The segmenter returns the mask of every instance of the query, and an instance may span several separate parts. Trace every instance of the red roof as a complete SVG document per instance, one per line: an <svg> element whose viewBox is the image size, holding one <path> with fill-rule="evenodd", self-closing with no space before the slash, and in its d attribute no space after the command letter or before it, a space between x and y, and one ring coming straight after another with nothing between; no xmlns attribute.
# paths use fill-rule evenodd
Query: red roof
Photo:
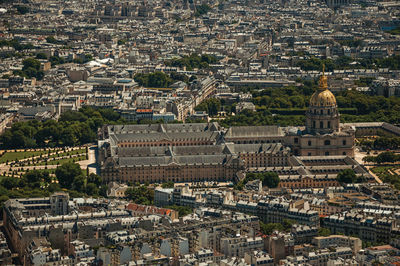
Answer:
<svg viewBox="0 0 400 266"><path fill-rule="evenodd" d="M154 111L151 109L137 109L136 112L139 113L150 113Z"/></svg>
<svg viewBox="0 0 400 266"><path fill-rule="evenodd" d="M163 208L159 208L154 206L141 205L133 203L131 203L127 205L126 208L128 210L145 213L146 214L157 214L170 216L172 210Z"/></svg>

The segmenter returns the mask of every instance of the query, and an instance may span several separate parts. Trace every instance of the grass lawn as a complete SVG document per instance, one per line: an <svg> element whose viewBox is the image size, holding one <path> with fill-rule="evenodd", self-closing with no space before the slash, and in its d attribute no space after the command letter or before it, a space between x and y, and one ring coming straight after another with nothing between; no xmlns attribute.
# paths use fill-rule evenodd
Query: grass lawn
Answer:
<svg viewBox="0 0 400 266"><path fill-rule="evenodd" d="M25 152L7 152L3 154L0 158L0 163L4 163L8 161L7 160L10 162L14 161L18 159L19 160L26 158L37 156L41 156L39 155L48 153L48 151L27 151Z"/></svg>
<svg viewBox="0 0 400 266"><path fill-rule="evenodd" d="M394 171L396 168L397 167L389 166L377 166L379 167L375 167L370 170L377 175L382 174L388 171L389 170L393 169Z"/></svg>
<svg viewBox="0 0 400 266"><path fill-rule="evenodd" d="M60 166L61 165L67 162L75 162L79 161L86 160L86 153L85 155L81 155L76 157L70 158L64 158L59 160L49 161L48 160L47 165L57 165L58 162ZM46 165L45 162L41 162L33 165L31 166Z"/></svg>
<svg viewBox="0 0 400 266"><path fill-rule="evenodd" d="M57 154L53 154L48 157L49 158L54 158L66 156L81 154L86 154L86 149L79 149L75 150L66 152L64 152Z"/></svg>

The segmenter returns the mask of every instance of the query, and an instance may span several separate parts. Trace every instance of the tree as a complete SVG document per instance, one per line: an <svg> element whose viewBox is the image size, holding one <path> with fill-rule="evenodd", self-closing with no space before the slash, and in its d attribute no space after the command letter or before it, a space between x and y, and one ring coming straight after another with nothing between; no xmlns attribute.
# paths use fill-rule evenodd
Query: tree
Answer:
<svg viewBox="0 0 400 266"><path fill-rule="evenodd" d="M4 177L1 181L1 185L5 188L9 190L13 189L14 188L18 187L18 179L11 177Z"/></svg>
<svg viewBox="0 0 400 266"><path fill-rule="evenodd" d="M121 39L117 41L117 44L120 45L124 45L126 42L126 40L122 39Z"/></svg>
<svg viewBox="0 0 400 266"><path fill-rule="evenodd" d="M206 111L210 116L214 116L218 114L218 113L221 109L221 103L219 99L215 98L209 98L200 103L195 109L197 111Z"/></svg>
<svg viewBox="0 0 400 266"><path fill-rule="evenodd" d="M33 187L39 187L41 182L50 183L51 183L51 179L50 175L48 171L31 170L26 173L25 174L23 177L26 181L29 184Z"/></svg>
<svg viewBox="0 0 400 266"><path fill-rule="evenodd" d="M54 36L50 36L46 37L46 42L54 44L58 43L57 42L57 41Z"/></svg>
<svg viewBox="0 0 400 266"><path fill-rule="evenodd" d="M174 182L170 181L169 181L165 183L164 183L161 185L163 189L164 188L174 188Z"/></svg>
<svg viewBox="0 0 400 266"><path fill-rule="evenodd" d="M62 190L61 189L60 185L56 183L51 183L47 188L47 190L51 193L58 191Z"/></svg>
<svg viewBox="0 0 400 266"><path fill-rule="evenodd" d="M191 214L193 211L193 209L187 206L181 206L174 205L170 206L167 206L164 208L171 209L178 211L179 216L185 216Z"/></svg>
<svg viewBox="0 0 400 266"><path fill-rule="evenodd" d="M79 192L85 192L85 177L83 175L79 175L74 177L72 187L73 189Z"/></svg>
<svg viewBox="0 0 400 266"><path fill-rule="evenodd" d="M196 11L194 15L197 17L199 17L203 15L208 13L212 8L209 5L205 4L201 4L203 5L196 6Z"/></svg>
<svg viewBox="0 0 400 266"><path fill-rule="evenodd" d="M39 59L47 59L47 55L44 53L38 53L37 55L36 53L36 58Z"/></svg>
<svg viewBox="0 0 400 266"><path fill-rule="evenodd" d="M162 88L168 87L169 85L173 83L173 81L170 77L170 76L162 72L156 72L152 73L146 74L139 73L134 76L134 80L139 83L139 85L147 87Z"/></svg>
<svg viewBox="0 0 400 266"><path fill-rule="evenodd" d="M75 178L82 175L82 171L79 165L75 163L67 162L58 167L57 168L55 172L57 178L61 187L69 189L72 188L73 183L75 180Z"/></svg>
<svg viewBox="0 0 400 266"><path fill-rule="evenodd" d="M331 235L331 231L327 228L321 227L318 229L318 236L327 236Z"/></svg>
<svg viewBox="0 0 400 266"><path fill-rule="evenodd" d="M274 172L265 172L267 173L263 173L263 178L262 183L263 181L263 186L266 186L270 188L274 188L278 187L280 180L278 174Z"/></svg>
<svg viewBox="0 0 400 266"><path fill-rule="evenodd" d="M269 235L273 233L275 231L280 231L280 232L284 231L284 228L282 224L276 223L270 223L266 224L260 221L260 228L263 233L267 235Z"/></svg>
<svg viewBox="0 0 400 266"><path fill-rule="evenodd" d="M346 169L342 171L337 175L337 181L342 184L348 184L356 182L357 178L356 174L355 174L354 170L350 169Z"/></svg>
<svg viewBox="0 0 400 266"><path fill-rule="evenodd" d="M28 172L27 172L24 177L26 180L28 184L34 184L41 181L42 179L42 175L40 171L38 170L32 170Z"/></svg>
<svg viewBox="0 0 400 266"><path fill-rule="evenodd" d="M19 6L16 6L17 11L18 13L23 15L24 14L28 13L29 11L29 7L25 6L17 5Z"/></svg>
<svg viewBox="0 0 400 266"><path fill-rule="evenodd" d="M388 162L392 163L397 161L399 160L399 156L392 152L382 152L384 153L380 153L376 158L376 162L379 164L383 163Z"/></svg>
<svg viewBox="0 0 400 266"><path fill-rule="evenodd" d="M286 232L290 231L293 225L296 224L296 221L288 219L284 219L282 223L283 227Z"/></svg>
<svg viewBox="0 0 400 266"><path fill-rule="evenodd" d="M90 174L89 175L87 181L89 183L93 183L97 186L100 187L101 183L102 185L102 180L100 176L96 174L92 173Z"/></svg>
<svg viewBox="0 0 400 266"><path fill-rule="evenodd" d="M138 184L140 185L137 185L127 189L125 193L126 197L134 202L138 204L150 205L153 203L154 197L154 191L153 189L149 189L147 186Z"/></svg>
<svg viewBox="0 0 400 266"><path fill-rule="evenodd" d="M89 196L98 195L99 191L98 185L97 187L96 184L92 183L88 183L86 187L86 194L91 195Z"/></svg>

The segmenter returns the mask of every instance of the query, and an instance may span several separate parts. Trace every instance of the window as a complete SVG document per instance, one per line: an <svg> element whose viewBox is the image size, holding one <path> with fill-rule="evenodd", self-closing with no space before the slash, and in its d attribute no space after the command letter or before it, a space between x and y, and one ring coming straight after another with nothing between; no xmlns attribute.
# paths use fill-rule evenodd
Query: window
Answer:
<svg viewBox="0 0 400 266"><path fill-rule="evenodd" d="M308 152L308 156L311 156L311 152Z"/></svg>
<svg viewBox="0 0 400 266"><path fill-rule="evenodd" d="M343 155L346 155L346 152L343 152Z"/></svg>
<svg viewBox="0 0 400 266"><path fill-rule="evenodd" d="M327 112L328 115L330 115L330 109L328 109Z"/></svg>
<svg viewBox="0 0 400 266"><path fill-rule="evenodd" d="M331 143L331 141L329 140L325 140L324 143L325 146L329 146Z"/></svg>
<svg viewBox="0 0 400 266"><path fill-rule="evenodd" d="M331 122L329 120L327 123L327 127L330 128L331 128Z"/></svg>
<svg viewBox="0 0 400 266"><path fill-rule="evenodd" d="M327 152L329 151L325 152L325 156L329 156L329 152Z"/></svg>
<svg viewBox="0 0 400 266"><path fill-rule="evenodd" d="M320 128L323 128L323 121L320 121Z"/></svg>
<svg viewBox="0 0 400 266"><path fill-rule="evenodd" d="M346 140L343 140L342 142L344 146L347 144Z"/></svg>
<svg viewBox="0 0 400 266"><path fill-rule="evenodd" d="M313 128L317 127L316 126L316 123L317 122L313 121Z"/></svg>
<svg viewBox="0 0 400 266"><path fill-rule="evenodd" d="M320 114L323 115L323 110L320 110Z"/></svg>
<svg viewBox="0 0 400 266"><path fill-rule="evenodd" d="M317 110L315 108L314 110L314 114L317 114Z"/></svg>
<svg viewBox="0 0 400 266"><path fill-rule="evenodd" d="M310 141L308 141L308 146L311 146L312 144L312 142Z"/></svg>
<svg viewBox="0 0 400 266"><path fill-rule="evenodd" d="M298 138L294 138L294 143L298 143Z"/></svg>

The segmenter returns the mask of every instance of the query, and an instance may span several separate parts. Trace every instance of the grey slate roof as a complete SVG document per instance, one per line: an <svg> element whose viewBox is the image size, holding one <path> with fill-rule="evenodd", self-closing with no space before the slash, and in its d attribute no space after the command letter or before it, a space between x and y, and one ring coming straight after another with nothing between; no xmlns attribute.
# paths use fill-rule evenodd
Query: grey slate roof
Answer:
<svg viewBox="0 0 400 266"><path fill-rule="evenodd" d="M278 137L284 136L284 132L282 131L280 127L273 125L269 126L242 126L230 127L226 133L225 136L227 138L234 138L245 137L249 138L254 137L263 137L280 136Z"/></svg>

